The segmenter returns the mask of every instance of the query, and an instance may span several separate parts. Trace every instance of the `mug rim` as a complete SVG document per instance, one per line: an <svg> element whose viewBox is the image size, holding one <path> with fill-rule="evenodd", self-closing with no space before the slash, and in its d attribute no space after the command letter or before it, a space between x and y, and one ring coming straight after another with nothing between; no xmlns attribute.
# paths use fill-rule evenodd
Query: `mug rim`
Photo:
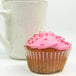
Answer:
<svg viewBox="0 0 76 76"><path fill-rule="evenodd" d="M15 1L48 1L46 0L12 0ZM10 0L2 0L5 1L12 1Z"/></svg>
<svg viewBox="0 0 76 76"><path fill-rule="evenodd" d="M37 3L35 2L39 3L43 3L46 2L44 3L49 2L45 0L43 1L39 1L35 0L31 1L29 0L25 0L27 1L1 1L4 2L24 2L28 3L26 2L33 3Z"/></svg>
<svg viewBox="0 0 76 76"><path fill-rule="evenodd" d="M12 3L10 4L15 3L22 3L27 5L31 4L29 5L36 4L43 5L47 5L49 3L46 1L4 1L1 3L5 4L9 3L8 4Z"/></svg>

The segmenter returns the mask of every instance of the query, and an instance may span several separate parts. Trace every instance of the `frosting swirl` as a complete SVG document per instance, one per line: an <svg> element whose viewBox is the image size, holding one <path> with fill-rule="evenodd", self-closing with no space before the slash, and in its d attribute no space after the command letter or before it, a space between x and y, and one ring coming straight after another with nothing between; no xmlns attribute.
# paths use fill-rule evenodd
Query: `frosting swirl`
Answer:
<svg viewBox="0 0 76 76"><path fill-rule="evenodd" d="M65 39L60 36L56 35L52 32L39 32L38 34L34 34L32 38L29 39L27 43L26 43L24 47L28 46L32 48L44 49L47 48L52 48L60 50L66 50L70 48L71 46L71 44L70 43L65 41Z"/></svg>

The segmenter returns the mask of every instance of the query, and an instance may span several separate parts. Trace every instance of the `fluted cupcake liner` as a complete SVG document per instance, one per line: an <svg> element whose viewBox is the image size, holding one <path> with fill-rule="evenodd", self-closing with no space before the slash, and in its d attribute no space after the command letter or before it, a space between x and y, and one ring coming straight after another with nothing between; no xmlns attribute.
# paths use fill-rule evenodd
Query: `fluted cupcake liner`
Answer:
<svg viewBox="0 0 76 76"><path fill-rule="evenodd" d="M38 73L53 73L62 71L66 62L67 58L69 54L70 50L62 51L51 49L51 51L46 50L46 51L41 50L41 51L36 50L38 51L32 51L30 49L27 53L27 62L29 67L31 71Z"/></svg>

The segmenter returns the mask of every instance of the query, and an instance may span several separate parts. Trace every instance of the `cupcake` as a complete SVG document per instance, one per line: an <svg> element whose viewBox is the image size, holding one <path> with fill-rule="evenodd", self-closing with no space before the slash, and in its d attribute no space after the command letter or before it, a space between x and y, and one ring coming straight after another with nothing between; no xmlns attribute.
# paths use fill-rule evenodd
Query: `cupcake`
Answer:
<svg viewBox="0 0 76 76"><path fill-rule="evenodd" d="M50 73L54 73L62 71L66 62L68 56L71 48L71 44L70 43L65 41L65 39L60 36L53 34L55 33L49 32L39 32L38 34L34 34L32 38L30 38L24 46L24 47L28 49L27 52L27 56L26 54L28 66L31 71L37 73L45 74L46 72L46 74Z"/></svg>

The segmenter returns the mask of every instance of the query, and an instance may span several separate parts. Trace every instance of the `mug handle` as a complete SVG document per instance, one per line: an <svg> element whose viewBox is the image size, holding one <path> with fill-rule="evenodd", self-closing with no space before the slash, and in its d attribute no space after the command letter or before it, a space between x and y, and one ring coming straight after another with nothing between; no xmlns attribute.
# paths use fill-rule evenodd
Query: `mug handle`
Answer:
<svg viewBox="0 0 76 76"><path fill-rule="evenodd" d="M10 48L10 42L4 37L3 36L0 32L0 41L4 46L6 48ZM7 22L9 20L10 16L10 12L6 10L0 10L0 15L1 15L5 16L3 17L6 18Z"/></svg>

